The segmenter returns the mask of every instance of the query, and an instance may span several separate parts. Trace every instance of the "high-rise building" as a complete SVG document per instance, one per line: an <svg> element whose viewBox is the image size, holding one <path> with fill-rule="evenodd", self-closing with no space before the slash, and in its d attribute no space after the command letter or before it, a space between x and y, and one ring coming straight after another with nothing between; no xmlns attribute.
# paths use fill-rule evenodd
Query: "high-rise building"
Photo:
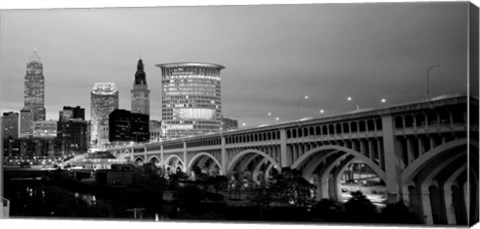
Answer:
<svg viewBox="0 0 480 229"><path fill-rule="evenodd" d="M202 63L168 63L156 65L161 68L162 74L162 130L164 134L164 138L169 139L221 131L221 103L220 70L225 67L216 64Z"/></svg>
<svg viewBox="0 0 480 229"><path fill-rule="evenodd" d="M108 119L109 115L113 110L118 109L119 103L119 93L115 84L113 83L95 83L91 95L91 147L98 148L103 148L108 142Z"/></svg>
<svg viewBox="0 0 480 229"><path fill-rule="evenodd" d="M115 109L114 111L109 114L109 139L112 144L117 144L120 142L128 142L132 141L131 132L131 112L126 110L120 109Z"/></svg>
<svg viewBox="0 0 480 229"><path fill-rule="evenodd" d="M136 142L148 142L149 140L149 116L144 114L136 113L131 113L131 128L132 140Z"/></svg>
<svg viewBox="0 0 480 229"><path fill-rule="evenodd" d="M19 114L15 112L4 112L2 118L2 137L5 139L10 137L11 138L18 138L19 132L19 125L18 127L19 119Z"/></svg>
<svg viewBox="0 0 480 229"><path fill-rule="evenodd" d="M20 110L20 129L19 136L20 138L24 138L33 137L33 129L34 117L34 113L32 110L23 108L25 109Z"/></svg>
<svg viewBox="0 0 480 229"><path fill-rule="evenodd" d="M43 66L37 51L38 50L34 49L32 56L27 64L27 69L25 77L24 92L24 108L27 109L32 110L33 114L33 121L41 121L45 120L46 116L46 111L44 105L44 91L45 85L43 71Z"/></svg>
<svg viewBox="0 0 480 229"><path fill-rule="evenodd" d="M127 110L117 109L110 113L109 118L109 139L112 145L121 144L127 142L149 142L149 116L145 114L133 113Z"/></svg>
<svg viewBox="0 0 480 229"><path fill-rule="evenodd" d="M137 70L135 74L135 79L133 84L133 88L131 91L131 111L134 113L139 113L149 115L150 106L149 99L149 92L146 79L146 75L144 71L144 67L142 59L139 59L137 66Z"/></svg>
<svg viewBox="0 0 480 229"><path fill-rule="evenodd" d="M79 106L75 107L64 106L62 111L59 112L60 120L59 118L57 133L57 137L61 143L62 153L68 155L74 152L74 154L87 152L88 148L88 122L84 120L84 113L85 109Z"/></svg>
<svg viewBox="0 0 480 229"><path fill-rule="evenodd" d="M50 120L48 121L34 121L34 128L33 137L38 138L53 138L57 137L57 121Z"/></svg>

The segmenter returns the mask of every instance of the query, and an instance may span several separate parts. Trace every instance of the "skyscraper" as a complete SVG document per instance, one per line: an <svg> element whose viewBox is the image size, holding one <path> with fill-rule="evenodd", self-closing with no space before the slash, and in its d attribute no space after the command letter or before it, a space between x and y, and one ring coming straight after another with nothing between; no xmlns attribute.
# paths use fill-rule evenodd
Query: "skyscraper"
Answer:
<svg viewBox="0 0 480 229"><path fill-rule="evenodd" d="M113 110L118 109L119 103L119 93L115 84L113 83L95 83L95 84L91 93L91 147L101 148L108 143L108 119L109 115Z"/></svg>
<svg viewBox="0 0 480 229"><path fill-rule="evenodd" d="M7 113L3 113L2 120L2 137L5 138L11 137L12 138L18 138L19 130L18 126L19 118L19 114L15 112L5 112Z"/></svg>
<svg viewBox="0 0 480 229"><path fill-rule="evenodd" d="M193 135L198 135L207 133L220 131L222 124L221 103L220 70L224 68L220 65L205 63L170 63L155 65L161 68L162 74L162 128L165 139L178 138Z"/></svg>
<svg viewBox="0 0 480 229"><path fill-rule="evenodd" d="M137 70L135 74L135 78L132 91L131 89L131 113L137 113L149 115L150 106L149 105L149 92L146 79L146 75L144 71L144 67L142 59L139 59L137 66Z"/></svg>
<svg viewBox="0 0 480 229"><path fill-rule="evenodd" d="M43 73L43 66L41 62L40 58L36 49L34 49L33 53L27 65L24 88L24 108L33 111L33 121L41 121L45 120L46 111L44 105L44 89L45 85Z"/></svg>

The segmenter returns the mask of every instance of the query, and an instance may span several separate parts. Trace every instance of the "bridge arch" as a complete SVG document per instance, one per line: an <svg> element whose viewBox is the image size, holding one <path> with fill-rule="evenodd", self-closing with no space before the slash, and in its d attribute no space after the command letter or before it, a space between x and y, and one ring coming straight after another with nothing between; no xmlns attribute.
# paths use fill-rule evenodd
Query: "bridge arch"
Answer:
<svg viewBox="0 0 480 229"><path fill-rule="evenodd" d="M205 152L201 152L201 153L196 154L190 161L188 164L187 169L187 171L191 171L193 167L201 158L206 157L212 160L218 167L221 175L222 171L221 170L222 166L220 162L212 155L209 153Z"/></svg>
<svg viewBox="0 0 480 229"><path fill-rule="evenodd" d="M161 163L160 159L156 156L150 156L148 160L147 160L148 162L153 164L158 167Z"/></svg>
<svg viewBox="0 0 480 229"><path fill-rule="evenodd" d="M259 155L268 160L271 164L277 168L281 169L280 166L272 157L265 153L259 150L253 149L248 149L243 151L238 154L233 158L232 158L227 167L227 174L230 175L231 175L232 171L235 166L240 160L243 157L249 154L255 154Z"/></svg>
<svg viewBox="0 0 480 229"><path fill-rule="evenodd" d="M384 171L376 163L359 152L343 146L335 145L324 145L310 150L305 153L295 161L291 167L294 169L298 169L304 165L309 162L309 159L316 154L321 153L326 153L330 154L333 153L344 152L355 157L356 159L361 161L369 166L382 180L386 181L386 175Z"/></svg>
<svg viewBox="0 0 480 229"><path fill-rule="evenodd" d="M178 155L172 154L166 158L164 162L164 166L171 171L175 171L176 172L178 168L181 168L182 171L186 172L185 169L185 164L183 160ZM173 163L174 164L170 165L172 161Z"/></svg>
<svg viewBox="0 0 480 229"><path fill-rule="evenodd" d="M401 176L402 183L405 183L413 179L418 172L426 166L430 165L433 160L444 154L463 147L467 147L467 139L463 138L462 139L458 139L441 145L436 147L425 153L418 158L406 167ZM477 148L478 150L478 143Z"/></svg>
<svg viewBox="0 0 480 229"><path fill-rule="evenodd" d="M134 160L135 165L140 166L142 166L144 162L144 159L141 157L136 157Z"/></svg>

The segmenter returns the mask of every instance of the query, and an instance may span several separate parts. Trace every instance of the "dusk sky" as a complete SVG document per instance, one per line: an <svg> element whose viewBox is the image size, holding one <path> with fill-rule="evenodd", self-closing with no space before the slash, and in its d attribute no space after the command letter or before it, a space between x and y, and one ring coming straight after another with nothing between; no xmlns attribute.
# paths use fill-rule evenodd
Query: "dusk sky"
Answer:
<svg viewBox="0 0 480 229"><path fill-rule="evenodd" d="M441 65L430 73L432 97L444 94L467 92L467 2L454 3L405 3L327 4L241 6L123 8L97 9L5 10L0 13L0 45L1 112L13 111L18 112L23 106L24 79L28 60L36 47L43 63L45 80L45 105L48 119L58 120L58 112L65 106L80 106L86 108L86 118L90 120L90 92L95 82L116 82L120 96L120 108L131 110L130 93L139 56L143 59L151 98L151 119L161 120L161 70L154 65L163 63L194 61L219 64L226 67L221 73L222 100L223 114L248 125L272 123L277 116L282 121L297 119L297 99L308 94L309 99L300 101L301 117L320 116L319 109L325 110L324 116L353 111L357 103L362 108L372 108L412 102L426 99L426 69L433 65ZM386 104L379 103L382 98L387 100ZM353 98L353 102L346 101L349 96ZM271 111L272 117L266 116Z"/></svg>

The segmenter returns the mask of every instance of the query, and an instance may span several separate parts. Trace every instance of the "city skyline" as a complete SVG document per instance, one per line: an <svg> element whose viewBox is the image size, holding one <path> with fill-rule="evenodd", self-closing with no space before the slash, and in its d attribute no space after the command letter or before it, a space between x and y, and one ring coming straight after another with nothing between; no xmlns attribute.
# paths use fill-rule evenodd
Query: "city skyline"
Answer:
<svg viewBox="0 0 480 229"><path fill-rule="evenodd" d="M153 8L38 10L3 11L1 23L1 48L2 112L19 111L22 105L23 79L26 64L33 48L37 48L43 62L45 81L45 104L48 119L56 119L63 106L79 106L87 108L86 119L90 119L89 93L95 82L114 82L118 85L121 109L130 109L130 93L139 56L143 60L151 92L151 120L161 120L161 71L154 65L173 62L194 61L217 63L227 67L221 77L223 114L249 126L274 122L275 118L286 121L308 116L318 116L323 109L327 115L354 111L357 103L360 108L387 106L379 101L383 98L391 105L427 99L425 72L427 68L437 64L441 66L430 72L432 97L444 94L466 92L467 57L467 21L463 11L465 3L382 3L376 4L331 4L272 6L159 7ZM309 100L297 100L308 94ZM346 97L352 97L354 102L348 102Z"/></svg>

